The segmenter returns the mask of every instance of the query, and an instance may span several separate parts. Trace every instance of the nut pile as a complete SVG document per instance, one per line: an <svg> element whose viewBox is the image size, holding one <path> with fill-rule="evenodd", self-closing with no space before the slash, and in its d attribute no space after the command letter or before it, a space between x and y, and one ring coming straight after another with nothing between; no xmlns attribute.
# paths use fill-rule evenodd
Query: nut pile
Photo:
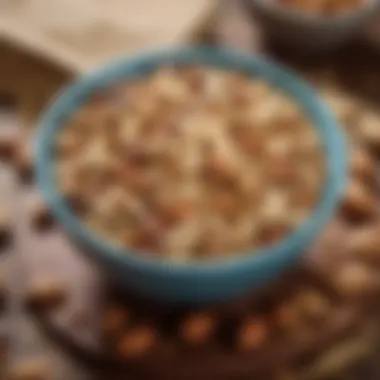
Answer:
<svg viewBox="0 0 380 380"><path fill-rule="evenodd" d="M333 15L338 14L344 12L352 11L358 8L363 4L365 0L278 0L281 4L292 7L303 12L314 14L323 15Z"/></svg>
<svg viewBox="0 0 380 380"><path fill-rule="evenodd" d="M164 67L145 77L100 92L83 104L69 119L56 139L56 174L59 187L68 200L81 205L81 216L86 225L119 245L162 258L178 261L230 255L234 252L253 250L275 242L282 238L307 217L317 202L324 179L324 160L318 133L295 101L267 83L240 73L203 67Z"/></svg>

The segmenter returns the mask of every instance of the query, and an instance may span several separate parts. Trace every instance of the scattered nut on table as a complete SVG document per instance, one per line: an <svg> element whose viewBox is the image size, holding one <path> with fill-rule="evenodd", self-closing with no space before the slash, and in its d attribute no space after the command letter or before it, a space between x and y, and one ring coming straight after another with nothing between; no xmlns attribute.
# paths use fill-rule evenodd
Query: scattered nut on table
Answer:
<svg viewBox="0 0 380 380"><path fill-rule="evenodd" d="M259 349L268 342L269 336L269 330L268 325L266 321L260 318L255 317L251 317L246 319L241 325L238 330L236 339L237 339L236 343L239 349L243 351L246 350Z"/></svg>
<svg viewBox="0 0 380 380"><path fill-rule="evenodd" d="M122 334L119 342L117 345L117 353L122 357L128 359L135 359L143 356L147 354L154 346L157 340L157 332L152 326L146 325L141 326L136 326L129 331Z"/></svg>
<svg viewBox="0 0 380 380"><path fill-rule="evenodd" d="M199 312L186 316L182 321L180 325L179 334L182 339L187 343L194 344L196 345L206 343L214 334L217 327L217 322L214 316L206 312Z"/></svg>
<svg viewBox="0 0 380 380"><path fill-rule="evenodd" d="M48 380L49 372L48 367L45 361L41 359L30 359L22 362L16 363L10 370L10 380Z"/></svg>
<svg viewBox="0 0 380 380"><path fill-rule="evenodd" d="M29 284L26 289L24 298L24 302L27 307L32 309L39 310L49 311L57 308L62 305L65 301L67 297L67 289L61 281L53 279L39 279L34 282Z"/></svg>

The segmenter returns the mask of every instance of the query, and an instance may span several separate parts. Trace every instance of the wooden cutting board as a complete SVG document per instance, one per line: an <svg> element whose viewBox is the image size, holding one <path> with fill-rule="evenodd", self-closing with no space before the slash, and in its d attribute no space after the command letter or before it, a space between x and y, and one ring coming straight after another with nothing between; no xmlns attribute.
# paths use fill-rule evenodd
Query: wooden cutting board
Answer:
<svg viewBox="0 0 380 380"><path fill-rule="evenodd" d="M103 62L111 57L127 53L137 49L188 42L204 27L215 8L217 0L30 0L0 0L0 34L4 35L6 39L42 56L74 72L83 72Z"/></svg>

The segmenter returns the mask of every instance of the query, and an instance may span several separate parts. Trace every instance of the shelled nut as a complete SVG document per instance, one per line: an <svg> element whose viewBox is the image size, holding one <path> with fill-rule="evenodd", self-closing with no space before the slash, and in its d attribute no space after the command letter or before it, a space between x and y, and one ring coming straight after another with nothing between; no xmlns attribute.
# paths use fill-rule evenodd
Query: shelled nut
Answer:
<svg viewBox="0 0 380 380"><path fill-rule="evenodd" d="M268 340L269 336L269 332L267 324L265 321L259 318L251 317L244 321L240 327L237 333L237 344L239 349L244 350L260 349Z"/></svg>
<svg viewBox="0 0 380 380"><path fill-rule="evenodd" d="M121 306L115 305L117 306L112 306L108 308L103 316L102 321L102 329L105 334L109 335L113 335L119 333L122 329L128 323L129 319L129 314L127 310Z"/></svg>
<svg viewBox="0 0 380 380"><path fill-rule="evenodd" d="M372 270L372 269L359 262L350 262L343 266L338 273L334 273L334 278L333 280L337 288L338 292L344 295L349 296L361 296L368 292L373 291L376 285L376 279L375 275Z"/></svg>
<svg viewBox="0 0 380 380"><path fill-rule="evenodd" d="M212 336L215 332L216 328L216 321L214 316L208 313L204 312L198 312L200 313L189 314L181 323L179 332L182 339L187 343L194 344L196 345L206 343Z"/></svg>
<svg viewBox="0 0 380 380"><path fill-rule="evenodd" d="M128 359L136 359L143 356L149 352L153 347L156 342L157 338L157 331L153 327L147 325L139 326L135 327L130 331L123 334L117 346L117 353L122 357Z"/></svg>
<svg viewBox="0 0 380 380"><path fill-rule="evenodd" d="M30 216L32 224L35 228L40 230L45 229L51 226L53 222L53 218L50 212L40 197L36 196L30 200L29 206L30 208L29 213L30 211Z"/></svg>
<svg viewBox="0 0 380 380"><path fill-rule="evenodd" d="M373 195L369 189L362 183L356 180L352 180L348 185L347 189L342 201L342 208L345 213L350 217L355 218L369 218L373 216L375 211L376 201Z"/></svg>
<svg viewBox="0 0 380 380"><path fill-rule="evenodd" d="M373 160L370 154L366 150L358 148L355 148L352 153L350 157L350 169L353 176L359 179L369 180L373 179L375 165Z"/></svg>
<svg viewBox="0 0 380 380"><path fill-rule="evenodd" d="M0 160L11 160L14 154L17 141L17 140L16 136L10 135L3 135L5 136L0 136Z"/></svg>
<svg viewBox="0 0 380 380"><path fill-rule="evenodd" d="M48 368L45 362L41 359L33 359L18 363L17 362L14 366L10 371L10 380L48 380Z"/></svg>
<svg viewBox="0 0 380 380"><path fill-rule="evenodd" d="M27 140L19 141L15 148L14 154L12 160L13 166L16 170L21 178L24 180L29 179L32 173L32 162L31 151L29 143Z"/></svg>
<svg viewBox="0 0 380 380"><path fill-rule="evenodd" d="M353 232L348 239L348 247L349 253L355 256L359 260L363 260L368 262L372 264L380 264L380 226L369 226Z"/></svg>
<svg viewBox="0 0 380 380"><path fill-rule="evenodd" d="M55 309L59 307L63 304L67 297L67 290L62 282L54 279L40 279L34 283L32 283L26 288L24 300L25 305L30 309L48 311Z"/></svg>

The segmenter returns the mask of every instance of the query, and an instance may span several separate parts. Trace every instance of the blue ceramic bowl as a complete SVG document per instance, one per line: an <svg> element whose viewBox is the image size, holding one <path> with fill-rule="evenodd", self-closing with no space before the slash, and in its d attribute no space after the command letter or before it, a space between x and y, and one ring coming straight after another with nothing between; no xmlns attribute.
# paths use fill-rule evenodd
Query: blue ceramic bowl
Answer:
<svg viewBox="0 0 380 380"><path fill-rule="evenodd" d="M220 48L198 47L180 47L123 58L109 64L90 74L80 78L62 92L45 112L40 123L35 146L35 166L38 182L45 200L53 213L72 237L87 248L88 254L99 262L120 285L160 301L172 301L176 303L198 303L224 300L236 295L264 285L294 263L300 256L302 251L330 217L335 209L346 180L346 148L344 139L335 120L311 89L295 75L267 60ZM125 79L143 75L162 65L171 64L188 64L199 63L206 65L242 70L251 75L260 77L277 86L296 100L311 118L323 142L327 169L324 186L319 203L306 222L282 241L258 252L237 253L233 258L178 264L145 257L114 245L86 228L70 209L59 192L53 179L53 146L57 132L63 125L67 117L91 94L107 85L120 82Z"/></svg>

